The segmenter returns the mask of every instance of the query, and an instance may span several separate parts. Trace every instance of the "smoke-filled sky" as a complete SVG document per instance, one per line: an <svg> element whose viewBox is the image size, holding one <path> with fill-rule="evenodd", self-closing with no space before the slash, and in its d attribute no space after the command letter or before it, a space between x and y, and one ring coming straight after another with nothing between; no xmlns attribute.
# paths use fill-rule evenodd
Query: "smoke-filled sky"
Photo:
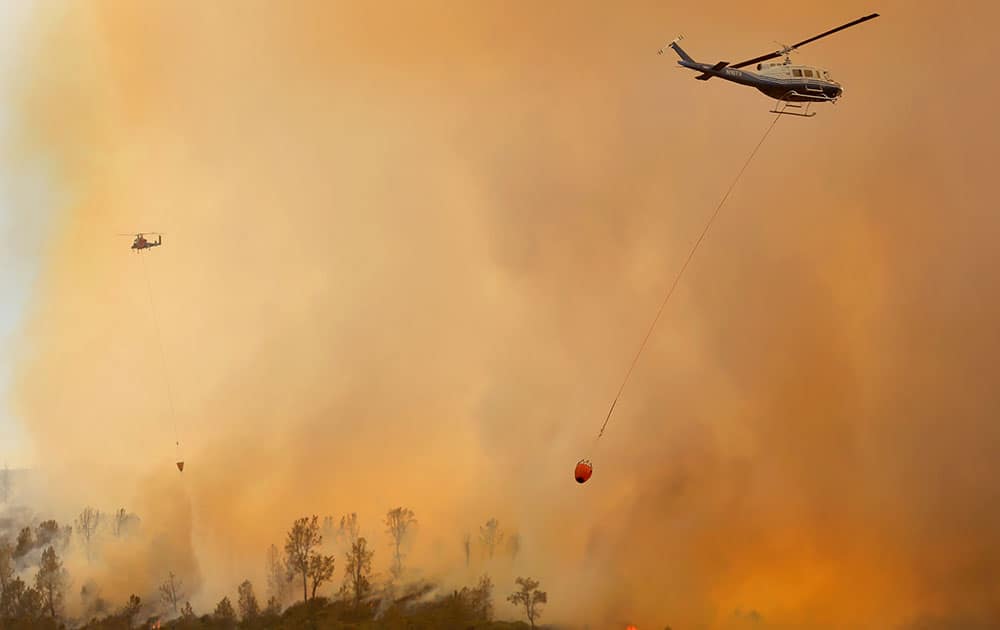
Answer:
<svg viewBox="0 0 1000 630"><path fill-rule="evenodd" d="M0 401L6 400L14 363L11 350L34 273L38 264L37 249L44 230L45 208L50 200L46 199L47 184L40 175L38 165L9 159L10 154L4 151L0 153L5 168L0 169L0 297ZM6 79L16 72L22 46L25 18L31 14L31 2L0 4L0 78L0 123L0 144L6 147L17 132L11 82ZM8 405L0 404L0 458L4 464L15 468L31 464L32 455L30 444L25 441L23 428L13 417Z"/></svg>
<svg viewBox="0 0 1000 630"><path fill-rule="evenodd" d="M84 504L135 509L155 532L148 549L109 559L122 589L142 589L173 568L201 587L193 603L206 607L248 577L260 581L264 552L299 515L355 512L377 547L376 570L388 568L380 515L395 504L411 506L421 523L409 561L429 576L465 581L461 536L492 516L525 539L517 565L491 567L502 597L516 574L537 577L550 595L545 621L598 627L935 629L1000 625L1000 424L997 237L1000 227L991 177L1000 129L991 101L999 92L992 30L1000 11L986 0L967 2L949 12L923 2L754 3L426 2L52 2L36 12L12 94L21 131L9 162L46 168L50 224L19 340L10 402L48 483L44 505L66 519ZM593 438L646 327L699 230L768 124L771 101L755 91L720 81L698 82L656 50L680 32L696 60L738 62L874 11L883 17L802 49L796 60L826 67L845 85L845 99L812 119L780 119L687 271L599 444ZM120 233L163 231L164 246L139 256ZM595 460L595 477L583 487L572 482L572 466L584 455Z"/></svg>

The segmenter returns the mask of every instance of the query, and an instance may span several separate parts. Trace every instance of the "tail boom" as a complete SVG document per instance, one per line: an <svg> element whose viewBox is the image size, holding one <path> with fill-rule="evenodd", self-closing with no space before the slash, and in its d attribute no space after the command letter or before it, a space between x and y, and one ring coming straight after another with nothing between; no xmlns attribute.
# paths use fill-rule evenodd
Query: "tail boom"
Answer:
<svg viewBox="0 0 1000 630"><path fill-rule="evenodd" d="M681 61L684 61L690 63L696 63L694 59L687 54L680 46L678 42L682 40L684 36L679 36L669 43L668 47L672 48L679 57ZM659 54L663 53L666 48L659 50Z"/></svg>
<svg viewBox="0 0 1000 630"><path fill-rule="evenodd" d="M672 49L679 56L678 64L682 67L697 71L701 73L696 79L705 81L715 76L720 76L720 71L724 68L729 65L729 62L722 61L712 65L697 62L677 43L684 38L680 36L659 50L657 54L663 54L668 47Z"/></svg>

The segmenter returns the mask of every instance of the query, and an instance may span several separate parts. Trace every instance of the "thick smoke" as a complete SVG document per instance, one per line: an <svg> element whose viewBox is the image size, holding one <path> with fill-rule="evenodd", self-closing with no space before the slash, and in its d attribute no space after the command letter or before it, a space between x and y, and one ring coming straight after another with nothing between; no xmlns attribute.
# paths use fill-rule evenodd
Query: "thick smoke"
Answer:
<svg viewBox="0 0 1000 630"><path fill-rule="evenodd" d="M976 1L942 27L939 14L897 0L879 8L884 17L801 51L800 61L828 66L846 86L846 99L810 120L781 120L731 199L671 303L601 443L592 442L611 396L686 249L769 121L764 96L717 81L695 82L654 51L683 27L695 58L737 60L869 12L857 1L808 9L770 2L701 8L597 3L309 3L92 2L39 14L31 61L23 71L24 157L44 156L60 200L20 357L18 408L49 478L53 506L127 504L158 525L160 545L115 569L141 582L175 569L199 589L192 603L204 609L248 576L262 586L263 552L298 515L357 512L378 550L378 571L389 570L380 516L396 504L414 508L421 526L409 561L427 575L468 582L460 538L493 515L526 541L516 565L492 569L502 595L517 573L538 577L549 594L548 621L597 627L927 628L1000 622L997 403L998 299L990 163L997 124L985 105L998 91L986 44L998 10ZM138 257L118 233L163 231L165 246ZM583 455L595 459L595 477L583 488L572 483L572 465ZM973 86L978 95L955 117L957 86ZM177 453L188 462L183 475L172 467Z"/></svg>

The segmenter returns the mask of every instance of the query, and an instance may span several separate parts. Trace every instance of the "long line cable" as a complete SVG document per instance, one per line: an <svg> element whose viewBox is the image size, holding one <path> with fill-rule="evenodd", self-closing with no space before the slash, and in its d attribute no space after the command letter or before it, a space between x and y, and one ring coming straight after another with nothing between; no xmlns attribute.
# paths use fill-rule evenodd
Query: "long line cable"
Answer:
<svg viewBox="0 0 1000 630"><path fill-rule="evenodd" d="M638 361L648 342L662 314L695 254L730 195L743 174L774 127L782 114L778 113L771 122L743 165L705 225L699 237L690 250L686 259L679 271L676 275L638 349L613 400L604 422L596 439L600 439L603 434L612 415L616 405L624 390Z"/></svg>
<svg viewBox="0 0 1000 630"><path fill-rule="evenodd" d="M147 288L147 293L157 339L167 395L174 433L176 447L179 452L179 444L176 415L164 348L153 298L153 294L144 259L141 264ZM145 256L141 250L137 253L142 260Z"/></svg>

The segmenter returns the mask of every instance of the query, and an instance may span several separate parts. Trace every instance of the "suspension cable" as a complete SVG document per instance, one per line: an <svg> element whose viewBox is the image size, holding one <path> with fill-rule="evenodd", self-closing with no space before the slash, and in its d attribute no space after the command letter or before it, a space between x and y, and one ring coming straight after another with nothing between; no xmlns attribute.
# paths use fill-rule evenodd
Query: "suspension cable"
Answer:
<svg viewBox="0 0 1000 630"><path fill-rule="evenodd" d="M700 245L735 187L782 114L778 112L754 148L715 209L698 238L690 250L686 259L679 271L676 275L641 343L614 398L600 431L595 441L601 438L611 418L617 403L623 392L655 328L658 321Z"/></svg>

